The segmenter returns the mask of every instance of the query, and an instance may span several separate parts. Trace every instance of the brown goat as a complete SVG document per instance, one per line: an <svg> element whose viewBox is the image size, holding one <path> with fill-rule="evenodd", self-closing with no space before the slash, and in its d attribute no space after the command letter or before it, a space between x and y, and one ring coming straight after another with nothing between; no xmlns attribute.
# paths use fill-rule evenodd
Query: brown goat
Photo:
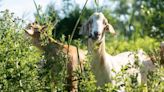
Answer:
<svg viewBox="0 0 164 92"><path fill-rule="evenodd" d="M24 31L28 34L28 36L32 37L32 41L33 45L40 49L44 51L47 51L48 47L48 45L51 45L52 47L48 52L52 55L57 56L58 54L56 53L63 52L66 56L67 54L69 62L67 64L68 80L67 78L68 83L69 87L68 85L68 90L71 92L76 92L78 91L77 86L78 84L77 77L73 75L73 72L77 70L78 67L82 68L83 66L84 61L86 53L86 52L82 50L77 48L77 47L70 45L66 45L59 42L52 41L52 38L48 38L49 42L47 45L41 45L40 35L44 32L45 28L44 26L41 26L37 24L33 23L34 24L30 24L28 28Z"/></svg>

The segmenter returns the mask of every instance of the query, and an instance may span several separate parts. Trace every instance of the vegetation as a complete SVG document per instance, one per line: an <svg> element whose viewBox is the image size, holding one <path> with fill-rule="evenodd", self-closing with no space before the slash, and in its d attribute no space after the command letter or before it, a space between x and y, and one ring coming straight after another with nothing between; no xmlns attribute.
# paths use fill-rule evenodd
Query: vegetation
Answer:
<svg viewBox="0 0 164 92"><path fill-rule="evenodd" d="M66 80L67 74L66 67L67 60L66 56L61 53L60 57L56 57L49 55L49 51L41 51L32 45L30 39L26 36L24 31L25 21L21 19L15 17L13 13L12 13L7 10L0 12L0 92L34 92L38 91L41 92L60 91L65 92ZM126 71L127 67L123 67L122 71L118 75L115 79L120 82L120 80L125 82L125 88L127 92L138 92L142 91L147 92L164 92L164 67L160 65L159 46L160 41L164 40L164 26L163 22L164 18L164 14L163 9L164 1L160 0L129 0L115 0L110 0L111 3L116 3L118 7L111 9L107 5L106 7L102 7L102 11L114 27L118 34L115 36L107 34L106 40L106 44L107 50L110 54L115 55L124 51L137 51L138 49L142 49L147 52L151 56L155 56L156 63L155 61L156 68L155 72L151 72L148 76L148 81L147 85L139 85L133 80L136 80L136 76L127 76ZM38 23L48 25L48 29L46 31L48 35L63 42L63 43L67 43L71 34L75 24L80 14L81 9L77 5L73 6L70 0L63 0L65 3L64 8L68 8L68 11L64 10L63 11L65 15L64 18L60 16L59 12L51 5L48 6L46 11L41 13L40 8L36 7L36 8L39 13L34 14ZM115 86L110 83L106 84L102 87L98 87L95 85L96 81L92 72L90 68L90 61L91 57L89 55L84 66L84 72L76 71L75 73L78 77L79 83L78 88L79 92L95 92L96 90L104 92L114 92L120 89L120 85ZM85 21L95 10L91 8L86 8L83 14L77 29L76 30L72 44L85 49L85 45L80 44L79 38L83 38L78 34L80 27ZM43 45L48 43L44 34L41 39L43 40ZM55 71L52 72L53 65L57 66ZM40 67L40 62L44 62L44 66ZM97 7L100 5L95 0Z"/></svg>

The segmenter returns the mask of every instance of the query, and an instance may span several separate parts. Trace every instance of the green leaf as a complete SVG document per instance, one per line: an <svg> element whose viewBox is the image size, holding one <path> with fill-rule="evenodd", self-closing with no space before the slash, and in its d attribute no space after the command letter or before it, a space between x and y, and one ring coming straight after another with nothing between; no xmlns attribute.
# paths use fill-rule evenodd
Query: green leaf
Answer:
<svg viewBox="0 0 164 92"><path fill-rule="evenodd" d="M99 7L99 0L94 0L97 7Z"/></svg>

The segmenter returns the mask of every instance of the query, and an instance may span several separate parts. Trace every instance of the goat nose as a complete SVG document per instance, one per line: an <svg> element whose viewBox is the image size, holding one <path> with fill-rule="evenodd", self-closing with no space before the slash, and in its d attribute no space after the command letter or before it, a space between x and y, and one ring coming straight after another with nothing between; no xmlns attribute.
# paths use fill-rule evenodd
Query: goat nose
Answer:
<svg viewBox="0 0 164 92"><path fill-rule="evenodd" d="M96 31L95 30L94 34L97 38L98 35L98 32Z"/></svg>

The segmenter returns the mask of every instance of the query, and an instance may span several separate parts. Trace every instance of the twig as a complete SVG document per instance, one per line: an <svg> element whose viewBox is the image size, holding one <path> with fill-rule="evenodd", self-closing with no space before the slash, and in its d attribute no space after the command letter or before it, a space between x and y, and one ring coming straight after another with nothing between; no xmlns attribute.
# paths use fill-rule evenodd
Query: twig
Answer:
<svg viewBox="0 0 164 92"><path fill-rule="evenodd" d="M79 24L80 20L85 8L88 1L89 0L86 0L86 1L83 7L80 15L77 21L76 22L75 26L72 33L69 41L69 46L71 42L73 37L78 24Z"/></svg>
<svg viewBox="0 0 164 92"><path fill-rule="evenodd" d="M86 0L86 1L83 7L80 15L77 21L76 22L75 26L69 40L68 39L69 43L68 41L68 46L67 55L69 51L69 47L71 43L73 37L76 29L80 21L80 20L85 8L88 1L89 0ZM82 68L79 55L78 47L76 45L77 51L78 59L80 66L81 71L82 73Z"/></svg>

